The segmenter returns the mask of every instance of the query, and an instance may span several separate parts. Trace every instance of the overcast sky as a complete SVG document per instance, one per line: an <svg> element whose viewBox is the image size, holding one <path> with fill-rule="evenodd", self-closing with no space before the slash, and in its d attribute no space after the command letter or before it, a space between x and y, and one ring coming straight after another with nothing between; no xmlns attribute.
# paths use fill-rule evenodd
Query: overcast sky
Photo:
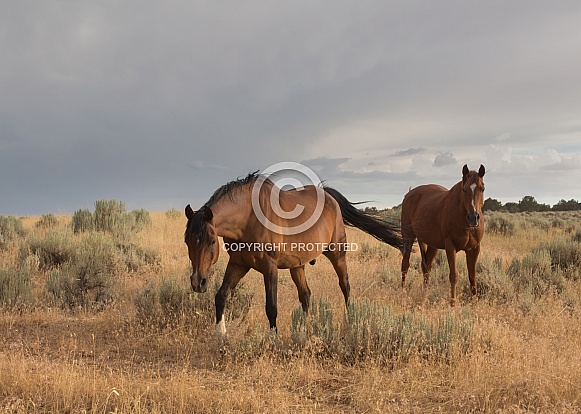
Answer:
<svg viewBox="0 0 581 414"><path fill-rule="evenodd" d="M319 177L354 201L371 200L380 208L398 205L409 188L430 182L449 187L460 180L463 163L474 169L486 165L486 195L506 203L530 195L551 206L562 199L581 199L581 1L285 1L114 1L49 0L43 1L2 1L0 29L0 215L16 214L71 213L80 208L93 208L97 199L123 200L129 209L162 210L202 205L219 185L282 161L302 162L314 169Z"/></svg>

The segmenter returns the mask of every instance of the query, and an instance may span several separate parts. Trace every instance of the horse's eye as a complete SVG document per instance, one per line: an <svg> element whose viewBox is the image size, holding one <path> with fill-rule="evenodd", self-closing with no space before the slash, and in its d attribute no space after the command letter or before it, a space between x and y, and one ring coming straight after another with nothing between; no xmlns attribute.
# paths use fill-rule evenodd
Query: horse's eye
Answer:
<svg viewBox="0 0 581 414"><path fill-rule="evenodd" d="M216 241L214 238L212 241L211 239L210 246L213 246L216 242Z"/></svg>

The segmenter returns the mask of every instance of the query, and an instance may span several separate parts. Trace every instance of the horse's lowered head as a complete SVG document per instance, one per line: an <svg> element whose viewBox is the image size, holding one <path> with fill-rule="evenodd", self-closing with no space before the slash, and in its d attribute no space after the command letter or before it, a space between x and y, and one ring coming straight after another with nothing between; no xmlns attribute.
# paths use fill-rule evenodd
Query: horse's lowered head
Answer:
<svg viewBox="0 0 581 414"><path fill-rule="evenodd" d="M462 172L462 187L463 193L462 202L464 207L467 212L466 216L467 224L471 227L478 227L481 221L482 213L482 209L484 202L484 192L485 188L483 180L485 173L485 169L483 165L480 165L478 172L469 170L468 166L464 164Z"/></svg>
<svg viewBox="0 0 581 414"><path fill-rule="evenodd" d="M185 242L188 248L189 257L192 265L192 274L190 278L192 290L199 293L207 292L208 284L208 279L211 273L211 269L214 263L218 260L219 252L219 244L215 228L213 224L213 213L210 207L204 206L199 210L194 212L188 204L185 209L185 213L188 220L185 235Z"/></svg>

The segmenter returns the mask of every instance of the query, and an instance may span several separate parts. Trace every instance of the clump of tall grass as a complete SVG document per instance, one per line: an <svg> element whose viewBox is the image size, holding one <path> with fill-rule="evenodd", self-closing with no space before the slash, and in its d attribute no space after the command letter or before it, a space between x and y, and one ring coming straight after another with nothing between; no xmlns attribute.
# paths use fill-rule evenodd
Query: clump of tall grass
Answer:
<svg viewBox="0 0 581 414"><path fill-rule="evenodd" d="M358 245L357 253L360 261L366 261L373 260L378 258L381 260L386 260L389 256L393 250L385 244L378 244L376 243L370 244L366 242L363 242Z"/></svg>
<svg viewBox="0 0 581 414"><path fill-rule="evenodd" d="M581 229L577 229L573 235L572 237L572 241L579 243L581 243Z"/></svg>
<svg viewBox="0 0 581 414"><path fill-rule="evenodd" d="M294 344L302 349L309 348L319 357L338 359L349 364L368 361L384 364L406 363L415 357L448 361L455 352L466 353L471 343L472 320L469 313L465 313L459 318L451 314L433 320L411 313L398 313L390 307L372 302L365 298L350 302L343 323L335 323L329 300L322 298L317 301L313 300L311 306L311 315L306 316L300 307L293 311L291 323L291 338Z"/></svg>
<svg viewBox="0 0 581 414"><path fill-rule="evenodd" d="M185 217L183 212L180 211L174 208L170 209L165 212L165 215L168 219L175 220Z"/></svg>
<svg viewBox="0 0 581 414"><path fill-rule="evenodd" d="M24 230L23 225L21 220L13 216L0 216L0 249L6 249L10 243L26 235L26 231Z"/></svg>

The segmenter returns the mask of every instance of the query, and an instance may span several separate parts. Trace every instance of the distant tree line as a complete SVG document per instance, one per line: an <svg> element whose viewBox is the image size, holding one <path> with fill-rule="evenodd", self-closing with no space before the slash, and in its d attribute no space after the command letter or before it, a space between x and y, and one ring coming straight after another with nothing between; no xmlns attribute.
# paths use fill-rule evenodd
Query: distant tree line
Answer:
<svg viewBox="0 0 581 414"><path fill-rule="evenodd" d="M505 211L513 213L520 212L533 212L556 211L574 211L581 210L581 203L573 199L567 201L563 199L551 207L550 205L546 204L538 203L533 196L524 196L518 203L510 202L503 204L499 201L495 199L489 198L485 200L483 208L484 211Z"/></svg>
<svg viewBox="0 0 581 414"><path fill-rule="evenodd" d="M489 198L485 200L483 208L484 211L501 211L513 213L524 212L566 211L576 211L581 210L581 203L573 199L567 201L563 199L556 204L552 206L545 204L538 203L533 196L524 196L518 203L510 202L504 204L497 200L492 198ZM378 210L376 207L366 207L362 210L367 213L381 215L398 215L401 210L401 204L389 209Z"/></svg>

